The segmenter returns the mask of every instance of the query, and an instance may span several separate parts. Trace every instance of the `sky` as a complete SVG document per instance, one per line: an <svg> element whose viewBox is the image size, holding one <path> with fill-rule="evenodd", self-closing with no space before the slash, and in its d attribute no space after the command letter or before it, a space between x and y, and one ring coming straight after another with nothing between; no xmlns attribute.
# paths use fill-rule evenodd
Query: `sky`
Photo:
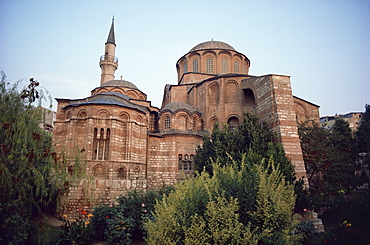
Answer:
<svg viewBox="0 0 370 245"><path fill-rule="evenodd" d="M64 98L75 99L89 97L92 89L99 86L101 71L99 65L99 57L104 54L104 49L113 15L115 19L116 56L119 60L119 66L115 74L117 79L122 75L124 79L133 83L147 95L153 106L160 107L162 101L165 84L177 84L176 61L199 43L212 40L225 42L247 56L252 63L248 74L257 76L275 74L291 76L291 84L294 95L320 106L320 116L341 114L364 111L365 103L370 104L370 0L282 0L278 1L218 0L189 0L185 1L165 0L128 0L114 1L92 0L88 1L70 0L0 0L0 70L6 74L8 82L13 83L22 79L21 86L26 86L30 77L36 78L53 98ZM54 100L54 110L58 103Z"/></svg>

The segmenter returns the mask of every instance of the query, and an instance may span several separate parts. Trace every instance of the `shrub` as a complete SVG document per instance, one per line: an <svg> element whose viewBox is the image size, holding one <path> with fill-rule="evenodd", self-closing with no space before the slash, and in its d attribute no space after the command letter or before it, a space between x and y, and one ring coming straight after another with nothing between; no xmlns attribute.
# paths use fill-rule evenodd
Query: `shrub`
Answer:
<svg viewBox="0 0 370 245"><path fill-rule="evenodd" d="M243 159L241 163L234 163L227 166L213 165L213 177L205 172L193 179L189 179L181 183L175 184L174 191L167 195L155 205L154 217L144 224L148 234L146 241L150 244L254 244L260 243L267 244L295 244L299 237L293 233L297 221L292 221L291 217L295 201L293 186L285 181L284 177L271 161L266 169L263 165L247 165Z"/></svg>
<svg viewBox="0 0 370 245"><path fill-rule="evenodd" d="M94 209L92 221L95 232L95 238L99 240L105 240L111 243L117 243L118 241L122 244L128 244L133 240L142 240L146 236L146 232L143 226L143 222L152 218L151 214L154 209L154 206L157 200L161 200L163 193L169 193L173 189L170 187L165 187L158 191L154 191L140 192L135 190L121 196L117 199L115 204L99 206Z"/></svg>
<svg viewBox="0 0 370 245"><path fill-rule="evenodd" d="M62 229L58 243L62 245L65 244L88 244L93 238L93 226L91 222L91 218L93 215L88 213L88 212L83 210L79 210L80 214L78 219L69 219L67 215L63 215L63 220Z"/></svg>

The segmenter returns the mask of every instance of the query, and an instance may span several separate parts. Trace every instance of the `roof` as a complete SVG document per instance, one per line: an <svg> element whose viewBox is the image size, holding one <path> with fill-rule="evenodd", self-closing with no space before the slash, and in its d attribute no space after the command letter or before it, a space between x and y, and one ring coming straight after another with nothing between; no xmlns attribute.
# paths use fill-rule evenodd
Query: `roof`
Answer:
<svg viewBox="0 0 370 245"><path fill-rule="evenodd" d="M129 101L130 97L126 95L116 92L104 92L106 93L102 93L89 97L82 102L78 102L71 104L65 107L74 106L89 105L93 104L98 105L96 104L105 105L115 105L133 109L136 109L145 113L145 107L140 105L135 104Z"/></svg>
<svg viewBox="0 0 370 245"><path fill-rule="evenodd" d="M111 80L109 81L108 81L101 85L101 87L125 87L133 89L138 89L134 84L126 80Z"/></svg>
<svg viewBox="0 0 370 245"><path fill-rule="evenodd" d="M186 110L190 112L190 113L197 112L201 113L200 112L197 107L189 105L189 104L182 102L174 102L167 104L161 111L168 110L174 113L175 112L178 110Z"/></svg>
<svg viewBox="0 0 370 245"><path fill-rule="evenodd" d="M107 43L111 43L115 45L117 44L115 44L115 40L114 25L114 17L113 17L111 26L109 34L107 40L106 45Z"/></svg>
<svg viewBox="0 0 370 245"><path fill-rule="evenodd" d="M193 47L189 52L197 51L201 50L210 49L222 49L236 51L232 46L226 43L219 41L215 41L211 40L213 41L209 41L201 43Z"/></svg>

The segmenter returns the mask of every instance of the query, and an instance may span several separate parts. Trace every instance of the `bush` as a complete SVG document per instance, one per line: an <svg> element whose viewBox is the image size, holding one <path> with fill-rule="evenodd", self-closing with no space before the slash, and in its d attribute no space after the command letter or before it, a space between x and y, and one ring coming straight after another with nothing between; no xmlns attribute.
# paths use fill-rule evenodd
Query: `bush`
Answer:
<svg viewBox="0 0 370 245"><path fill-rule="evenodd" d="M93 233L94 231L93 226L91 222L91 218L93 215L88 213L88 212L83 210L79 210L80 214L78 219L69 219L67 215L63 215L63 219L62 230L60 234L58 244L62 245L75 244L89 244L94 237Z"/></svg>
<svg viewBox="0 0 370 245"><path fill-rule="evenodd" d="M94 209L92 221L95 232L95 238L99 240L104 240L110 243L129 244L134 240L142 240L146 236L146 232L143 226L144 222L152 217L151 213L152 213L157 200L161 200L163 194L171 192L172 188L170 187L164 187L163 189L156 191L139 192L135 190L123 195L117 199L115 204L99 206Z"/></svg>
<svg viewBox="0 0 370 245"><path fill-rule="evenodd" d="M293 186L285 181L284 177L271 161L268 168L264 168L263 165L247 165L243 159L242 163L234 163L227 166L213 165L213 173L212 177L205 172L193 179L189 179L174 185L174 191L167 195L155 205L154 218L148 220L144 225L148 233L147 244L254 244L260 243L267 244L295 244L299 236L292 233L297 221L292 221L291 217L295 201Z"/></svg>

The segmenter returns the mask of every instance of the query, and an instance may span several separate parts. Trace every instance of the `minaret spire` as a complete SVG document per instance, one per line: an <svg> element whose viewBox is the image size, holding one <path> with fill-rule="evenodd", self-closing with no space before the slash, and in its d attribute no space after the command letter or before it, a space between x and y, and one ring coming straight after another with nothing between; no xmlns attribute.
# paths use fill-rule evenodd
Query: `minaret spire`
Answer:
<svg viewBox="0 0 370 245"><path fill-rule="evenodd" d="M101 78L100 85L102 85L106 82L114 79L114 74L116 70L118 67L118 60L115 56L115 50L116 46L115 42L114 25L114 17L113 15L111 27L109 32L107 41L105 44L105 54L100 57L100 61L99 64L101 68Z"/></svg>
<svg viewBox="0 0 370 245"><path fill-rule="evenodd" d="M109 34L107 40L106 45L107 43L111 43L115 45L117 44L115 44L115 40L114 25L114 15L112 18L112 22Z"/></svg>

